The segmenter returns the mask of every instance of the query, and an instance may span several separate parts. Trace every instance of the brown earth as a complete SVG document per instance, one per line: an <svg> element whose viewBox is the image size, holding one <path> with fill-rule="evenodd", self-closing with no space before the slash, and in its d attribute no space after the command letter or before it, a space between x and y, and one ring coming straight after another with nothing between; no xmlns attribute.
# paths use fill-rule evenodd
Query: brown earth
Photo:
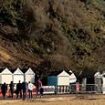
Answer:
<svg viewBox="0 0 105 105"><path fill-rule="evenodd" d="M89 70L91 71L104 70L105 66L105 52L104 54L105 48L105 6L104 8L105 0L14 0L1 0L0 3L0 68L8 67L13 69L17 67L24 68L32 67L40 74L43 70L47 72L54 70L59 70L64 68L79 72L82 70Z"/></svg>

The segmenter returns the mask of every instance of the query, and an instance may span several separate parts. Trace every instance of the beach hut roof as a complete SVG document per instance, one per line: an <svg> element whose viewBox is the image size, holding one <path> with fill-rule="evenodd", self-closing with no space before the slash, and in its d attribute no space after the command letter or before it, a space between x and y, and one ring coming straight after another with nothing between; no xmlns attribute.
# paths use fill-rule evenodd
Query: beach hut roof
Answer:
<svg viewBox="0 0 105 105"><path fill-rule="evenodd" d="M12 72L7 68L6 68L0 73L3 74L12 74Z"/></svg>
<svg viewBox="0 0 105 105"><path fill-rule="evenodd" d="M70 76L69 72L67 72L64 70L57 76Z"/></svg>
<svg viewBox="0 0 105 105"><path fill-rule="evenodd" d="M23 72L19 69L21 68L17 68L14 72L14 74L23 74Z"/></svg>
<svg viewBox="0 0 105 105"><path fill-rule="evenodd" d="M62 70L64 71L55 71L51 72L49 76L55 76L62 75L66 74L66 75L70 76L72 73L66 70Z"/></svg>
<svg viewBox="0 0 105 105"><path fill-rule="evenodd" d="M35 74L31 68L30 68L24 73L26 74L35 75Z"/></svg>
<svg viewBox="0 0 105 105"><path fill-rule="evenodd" d="M103 73L102 75L99 71L95 73L94 76L95 78L99 78L102 77Z"/></svg>

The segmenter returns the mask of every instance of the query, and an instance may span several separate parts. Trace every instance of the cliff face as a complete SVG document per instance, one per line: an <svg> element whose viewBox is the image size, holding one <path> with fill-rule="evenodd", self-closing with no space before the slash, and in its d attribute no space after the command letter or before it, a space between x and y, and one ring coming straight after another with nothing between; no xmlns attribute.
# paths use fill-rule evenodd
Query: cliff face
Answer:
<svg viewBox="0 0 105 105"><path fill-rule="evenodd" d="M32 67L37 68L38 71L45 70L48 72L48 70L55 69L66 68L70 68L74 70L83 70L87 69L96 70L100 69L101 70L105 68L104 56L105 56L104 49L105 51L105 6L104 8L105 0L0 0L0 67L9 67L11 68L20 67L22 68L31 66Z"/></svg>

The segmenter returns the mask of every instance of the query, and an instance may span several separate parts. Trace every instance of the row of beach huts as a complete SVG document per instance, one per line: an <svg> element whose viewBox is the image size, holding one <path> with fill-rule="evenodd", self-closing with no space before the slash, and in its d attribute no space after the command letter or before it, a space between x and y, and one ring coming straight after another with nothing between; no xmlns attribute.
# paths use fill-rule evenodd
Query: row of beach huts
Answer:
<svg viewBox="0 0 105 105"><path fill-rule="evenodd" d="M22 82L24 81L29 82L29 81L33 83L34 83L35 79L35 74L31 68L30 68L25 72L26 73L22 72L22 70L18 68L13 72L12 72L7 68L5 68L5 69L1 71L0 76L0 84L4 83L5 81L6 84L10 84L11 81L15 82L13 83L18 83L20 79L21 83Z"/></svg>
<svg viewBox="0 0 105 105"><path fill-rule="evenodd" d="M20 79L21 82L26 81L24 82L29 82L29 81L33 83L35 83L35 79L36 73L30 68L24 72L19 68L18 68L12 72L7 68L3 69L0 73L0 84L4 83L5 81L8 85L12 80L14 83L18 83ZM77 79L76 78L75 74L71 71L68 72L64 70L63 71L57 72L53 72L48 76L47 80L47 84L51 86L55 85L54 86L58 85L60 86L64 85L67 86L71 83L76 82Z"/></svg>

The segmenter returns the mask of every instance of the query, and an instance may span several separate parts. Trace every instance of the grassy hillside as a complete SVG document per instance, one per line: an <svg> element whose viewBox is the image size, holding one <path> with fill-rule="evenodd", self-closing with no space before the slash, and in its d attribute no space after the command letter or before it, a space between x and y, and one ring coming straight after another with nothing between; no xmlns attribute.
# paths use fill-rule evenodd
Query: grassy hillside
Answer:
<svg viewBox="0 0 105 105"><path fill-rule="evenodd" d="M105 0L14 0L0 0L0 64L1 68L6 66L7 67L14 68L18 67L25 68L30 66L34 68L39 72L45 71L56 70L63 68L71 69L80 71L81 70L104 70L105 66L105 38Z"/></svg>

